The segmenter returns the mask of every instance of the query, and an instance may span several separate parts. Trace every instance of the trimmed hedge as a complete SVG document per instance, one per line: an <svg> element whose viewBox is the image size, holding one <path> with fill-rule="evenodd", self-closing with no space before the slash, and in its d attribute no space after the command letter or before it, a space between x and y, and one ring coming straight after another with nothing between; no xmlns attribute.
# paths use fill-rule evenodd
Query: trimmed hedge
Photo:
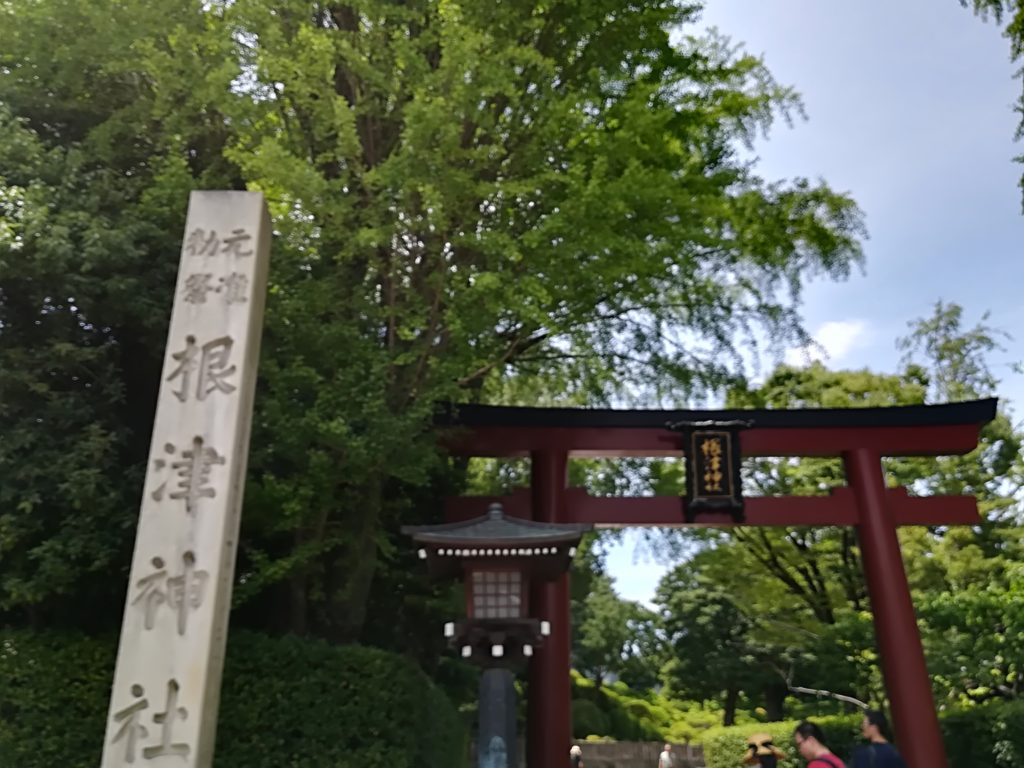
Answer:
<svg viewBox="0 0 1024 768"><path fill-rule="evenodd" d="M940 713L940 722L944 735L950 765L959 768L1016 768L1024 764L1024 700L1009 702L991 702L982 706Z"/></svg>
<svg viewBox="0 0 1024 768"><path fill-rule="evenodd" d="M573 733L577 739L583 739L589 736L605 736L610 729L609 718L595 702L587 699L573 699L572 704L572 715Z"/></svg>
<svg viewBox="0 0 1024 768"><path fill-rule="evenodd" d="M654 694L633 692L622 682L607 684L599 689L573 671L572 678L574 738L584 739L590 736L609 737L618 741L662 741L673 717L655 702L642 697Z"/></svg>
<svg viewBox="0 0 1024 768"><path fill-rule="evenodd" d="M753 733L768 732L775 743L788 757L778 762L779 768L797 768L805 763L798 759L792 740L793 731L800 721L788 721L749 724L729 727L718 727L707 730L701 737L706 768L735 768L741 764L741 759L745 753L747 738ZM859 740L861 715L851 715L819 717L810 718L824 730L826 742L832 751L845 760Z"/></svg>
<svg viewBox="0 0 1024 768"><path fill-rule="evenodd" d="M698 743L701 733L721 722L722 710L707 709L697 703L674 701L652 690L640 691L631 689L622 681L606 684L599 688L573 670L572 675L572 704L573 734L576 739L636 742L668 742L684 744Z"/></svg>
<svg viewBox="0 0 1024 768"><path fill-rule="evenodd" d="M959 768L1018 768L1024 764L1024 701L994 702L966 709L940 712L940 721L950 765ZM774 741L789 757L779 762L780 768L795 768L803 762L797 760L792 741L792 734L798 720L709 729L702 737L706 768L736 768L743 754L747 736L758 731L770 733ZM860 742L859 732L860 714L810 718L824 730L829 747L845 761Z"/></svg>
<svg viewBox="0 0 1024 768"><path fill-rule="evenodd" d="M222 768L458 768L466 763L466 735L460 717L448 699L417 667L404 658L372 648L331 646L315 639L277 638L239 632L230 637L220 713L215 765ZM99 763L115 653L115 642L73 635L0 631L0 765L24 768L93 768Z"/></svg>
<svg viewBox="0 0 1024 768"><path fill-rule="evenodd" d="M30 768L65 765L71 768L99 766L115 656L113 642L55 633L30 633L0 631L0 765Z"/></svg>

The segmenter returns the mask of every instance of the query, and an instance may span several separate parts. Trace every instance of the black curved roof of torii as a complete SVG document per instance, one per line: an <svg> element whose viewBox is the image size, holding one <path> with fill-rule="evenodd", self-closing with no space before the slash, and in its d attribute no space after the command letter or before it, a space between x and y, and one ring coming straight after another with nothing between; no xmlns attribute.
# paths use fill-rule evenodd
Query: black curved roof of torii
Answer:
<svg viewBox="0 0 1024 768"><path fill-rule="evenodd" d="M979 425L991 421L996 415L998 398L944 404L854 408L687 410L631 410L584 408L550 408L464 404L445 404L440 408L436 421L438 426L461 427L588 428L664 429L667 424L680 422L731 421L749 422L752 428L793 429L857 427L920 427L954 425Z"/></svg>

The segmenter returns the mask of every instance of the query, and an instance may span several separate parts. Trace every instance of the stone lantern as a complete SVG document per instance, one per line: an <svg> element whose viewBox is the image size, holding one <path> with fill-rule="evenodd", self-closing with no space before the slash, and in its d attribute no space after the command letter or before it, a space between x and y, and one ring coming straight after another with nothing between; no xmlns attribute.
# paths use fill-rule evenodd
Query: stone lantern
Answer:
<svg viewBox="0 0 1024 768"><path fill-rule="evenodd" d="M552 524L505 517L500 504L492 504L486 515L462 522L427 526L404 526L402 532L410 535L419 546L418 556L426 561L429 573L436 578L462 578L465 584L466 619L445 623L444 634L462 657L483 667L480 684L478 751L478 768L508 768L517 766L516 713L514 670L526 664L551 630L549 623L531 617L529 602L530 584L554 579L568 570L582 535L593 527L588 524Z"/></svg>

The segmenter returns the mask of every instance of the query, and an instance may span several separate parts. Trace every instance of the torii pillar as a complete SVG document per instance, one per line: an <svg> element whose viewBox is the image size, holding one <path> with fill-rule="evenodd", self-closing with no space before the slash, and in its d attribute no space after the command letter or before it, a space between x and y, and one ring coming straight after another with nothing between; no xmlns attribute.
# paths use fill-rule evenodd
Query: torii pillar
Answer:
<svg viewBox="0 0 1024 768"><path fill-rule="evenodd" d="M886 491L880 456L869 448L844 453L843 460L849 484L855 492L859 514L857 529L865 578L870 600L882 671L890 701L895 729L899 737L899 746L909 766L945 768L948 764L931 690L931 686L897 535L896 524L886 505Z"/></svg>
<svg viewBox="0 0 1024 768"><path fill-rule="evenodd" d="M527 700L527 767L532 768L565 768L572 737L570 669L571 665L571 650L569 577L567 573L552 581L534 585L531 594L532 616L550 622L551 633L536 651L529 668ZM567 483L567 451L546 449L531 451L531 495L533 518L536 522L557 523L566 522L565 490Z"/></svg>

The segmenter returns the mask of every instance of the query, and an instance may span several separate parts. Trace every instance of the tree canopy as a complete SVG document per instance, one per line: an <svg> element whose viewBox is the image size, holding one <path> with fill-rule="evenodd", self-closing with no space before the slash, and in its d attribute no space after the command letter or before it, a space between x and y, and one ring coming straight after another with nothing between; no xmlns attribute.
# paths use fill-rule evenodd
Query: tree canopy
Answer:
<svg viewBox="0 0 1024 768"><path fill-rule="evenodd" d="M1024 2L1020 0L959 0L962 6L971 8L975 14L985 19L992 17L999 24L1004 24L1004 35L1010 41L1011 60L1018 63L1024 56ZM1015 106L1015 111L1022 117L1016 135L1018 140L1024 136L1024 94ZM1024 87L1024 70L1018 70L1017 75L1021 80ZM1024 162L1024 153L1016 158L1017 162ZM1019 185L1024 191L1024 175Z"/></svg>
<svg viewBox="0 0 1024 768"><path fill-rule="evenodd" d="M882 702L886 696L879 673L868 598L855 531L845 528L742 528L675 534L698 539L698 551L665 577L657 592L666 642L676 647L676 658L663 669L663 679L689 695L724 703L728 719L741 692L781 717L777 686L825 691L865 702ZM978 448L965 456L886 459L886 482L905 486L914 494L964 494L977 496L982 515L977 526L901 528L899 536L938 701L959 704L1020 697L1022 680L1016 647L1024 631L1020 609L1021 502L1024 479L1021 447L1024 436L1004 405L995 420L983 428ZM856 407L954 401L991 395L999 384L989 365L1001 334L983 321L966 328L961 307L939 302L930 316L911 323L909 335L898 343L907 355L899 374L830 370L818 362L802 368L780 366L758 387L734 387L726 401L733 407ZM845 482L839 460L809 459L798 460L758 459L744 462L748 494L820 495ZM697 674L706 660L717 675ZM983 641L977 636L982 626L989 628ZM695 681L708 687L696 691Z"/></svg>
<svg viewBox="0 0 1024 768"><path fill-rule="evenodd" d="M807 276L843 277L860 259L861 216L852 200L820 183L763 179L739 151L744 141L800 107L794 91L775 82L759 59L696 27L700 5L662 0L533 3L436 0L342 2L70 0L9 0L0 5L0 453L0 612L14 622L114 625L119 614L188 189L245 188L264 192L272 209L275 243L238 573L239 621L342 640L363 637L371 598L394 619L439 598L405 572L394 534L400 521L437 519L439 494L458 478L440 460L430 420L437 400L515 401L523 396L600 399L637 391L681 394L724 383L737 372L737 344L759 326L778 344L805 339L795 306Z"/></svg>

